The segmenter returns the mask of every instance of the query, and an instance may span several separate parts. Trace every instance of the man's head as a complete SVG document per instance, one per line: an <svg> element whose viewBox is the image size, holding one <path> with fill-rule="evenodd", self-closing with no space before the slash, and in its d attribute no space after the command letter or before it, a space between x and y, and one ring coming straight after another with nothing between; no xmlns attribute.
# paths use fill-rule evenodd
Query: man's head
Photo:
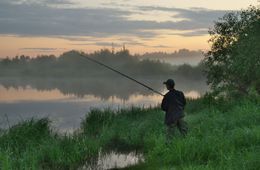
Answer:
<svg viewBox="0 0 260 170"><path fill-rule="evenodd" d="M168 90L170 90L174 89L175 83L173 79L169 79L166 81L162 83L165 84Z"/></svg>

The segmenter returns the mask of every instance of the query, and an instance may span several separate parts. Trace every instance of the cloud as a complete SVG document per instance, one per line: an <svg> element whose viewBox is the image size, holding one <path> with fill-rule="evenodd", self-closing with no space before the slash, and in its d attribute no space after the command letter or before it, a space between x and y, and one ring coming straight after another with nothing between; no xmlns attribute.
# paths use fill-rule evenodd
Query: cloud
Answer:
<svg viewBox="0 0 260 170"><path fill-rule="evenodd" d="M198 29L200 30L195 30L189 31L182 33L172 33L169 35L175 35L187 37L201 36L206 35L208 34L208 30L206 29Z"/></svg>
<svg viewBox="0 0 260 170"><path fill-rule="evenodd" d="M227 10L212 10L204 8L196 8L186 9L178 8L170 7L172 8L165 7L145 6L141 6L143 7L138 7L140 10L145 11L158 11L169 12L178 13L173 15L172 14L172 18L184 19L183 23L196 24L194 25L200 26L204 26L204 28L207 28L213 24L213 22L227 13L233 11Z"/></svg>
<svg viewBox="0 0 260 170"><path fill-rule="evenodd" d="M222 15L226 13L227 12L232 12L229 10L214 10L203 8L192 8L188 9L172 7L165 7L147 6L139 6L138 8L143 11L156 11L173 12L178 12L182 17L185 16L188 18L193 18L198 16L203 17L207 17L202 15L207 14L211 16L208 18L215 18L220 16L218 15Z"/></svg>
<svg viewBox="0 0 260 170"><path fill-rule="evenodd" d="M34 48L21 48L18 50L27 51L46 51L44 52L51 51L49 52L54 51L61 50L65 50L65 48L47 48L41 47L38 47Z"/></svg>
<svg viewBox="0 0 260 170"><path fill-rule="evenodd" d="M76 3L74 2L73 2L70 0L17 0L14 2L10 2L13 4L34 4L49 5L71 5ZM6 1L8 0L3 0Z"/></svg>
<svg viewBox="0 0 260 170"><path fill-rule="evenodd" d="M147 46L148 48L148 45L146 45L143 43L132 41L127 41L115 43L111 42L98 41L100 42L86 43L72 43L69 45L85 46L91 46L95 45L93 46L109 47L123 47L123 45L131 45L129 46L134 45Z"/></svg>
<svg viewBox="0 0 260 170"><path fill-rule="evenodd" d="M157 48L172 48L172 46L160 45L154 45L156 46L152 46L150 47Z"/></svg>
<svg viewBox="0 0 260 170"><path fill-rule="evenodd" d="M125 46L123 45L128 46L141 46L151 48L172 48L172 46L160 45L148 45L144 43L132 41L124 41L126 42L117 43L107 42L103 42L87 43L72 43L69 45L84 46L95 46L108 47L112 47L112 46L116 48L119 48Z"/></svg>
<svg viewBox="0 0 260 170"><path fill-rule="evenodd" d="M20 48L20 50L43 50L52 51L58 49L56 48Z"/></svg>
<svg viewBox="0 0 260 170"><path fill-rule="evenodd" d="M228 11L212 10L197 8L190 9L172 8L145 6L147 7L137 7L141 11L153 11L151 10L173 12L172 18L183 18L183 20L175 22L171 21L159 22L155 21L133 20L129 20L127 17L133 14L133 11L111 8L86 8L72 7L61 8L45 5L41 5L43 2L47 4L70 4L72 1L52 0L42 0L40 5L36 0L27 0L22 3L13 4L5 0L0 1L0 34L23 36L37 36L62 37L66 39L82 39L81 36L86 36L100 38L118 35L121 36L133 36L145 39L153 38L160 35L157 30L163 29L174 30L179 30L194 31L189 34L191 35L203 35L206 31L195 31L209 28L213 23L212 21L220 17ZM190 36L186 34L180 33L181 36Z"/></svg>

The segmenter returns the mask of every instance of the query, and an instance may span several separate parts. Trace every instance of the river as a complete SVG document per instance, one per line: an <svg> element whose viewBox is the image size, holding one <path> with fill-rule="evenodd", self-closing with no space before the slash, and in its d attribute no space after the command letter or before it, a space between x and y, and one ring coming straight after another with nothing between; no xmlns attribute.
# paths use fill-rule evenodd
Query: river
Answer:
<svg viewBox="0 0 260 170"><path fill-rule="evenodd" d="M162 101L162 96L155 94L141 86L124 78L114 77L116 78L96 78L92 77L83 79L75 78L0 78L0 128L5 129L14 125L19 122L33 118L40 118L47 117L52 121L51 125L54 130L63 133L63 132L70 133L79 128L82 120L92 108L96 108L103 109L107 108L114 109L120 109L134 106L137 107L144 107L157 106ZM204 80L188 80L184 78L176 78L176 89L182 90L187 98L198 98L206 92L207 86ZM138 80L147 84L162 93L166 93L167 91L162 83L165 79L163 76L161 77L139 77Z"/></svg>

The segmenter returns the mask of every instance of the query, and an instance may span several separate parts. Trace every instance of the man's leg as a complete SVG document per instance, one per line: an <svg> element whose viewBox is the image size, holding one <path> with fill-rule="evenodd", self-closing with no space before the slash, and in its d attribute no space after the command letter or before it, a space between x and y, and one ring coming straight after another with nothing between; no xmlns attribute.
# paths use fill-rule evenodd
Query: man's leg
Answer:
<svg viewBox="0 0 260 170"><path fill-rule="evenodd" d="M179 119L177 122L177 126L180 132L183 136L186 136L188 131L188 127L187 123L183 120L183 118Z"/></svg>
<svg viewBox="0 0 260 170"><path fill-rule="evenodd" d="M176 125L174 122L173 124L167 125L166 134L166 138L167 142L170 142L173 138L173 137L175 134Z"/></svg>

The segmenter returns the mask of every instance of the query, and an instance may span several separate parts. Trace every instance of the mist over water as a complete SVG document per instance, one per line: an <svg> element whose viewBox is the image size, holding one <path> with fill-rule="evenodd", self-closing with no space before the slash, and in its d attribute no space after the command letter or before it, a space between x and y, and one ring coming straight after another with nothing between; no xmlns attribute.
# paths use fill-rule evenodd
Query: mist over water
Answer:
<svg viewBox="0 0 260 170"><path fill-rule="evenodd" d="M207 88L205 79L202 73L203 65L193 66L187 65L173 66L168 63L163 63L159 61L146 59L142 60L135 56L131 55L127 48L116 52L106 49L102 49L93 53L87 54L76 51L69 51L58 57L52 55L48 56L39 56L35 58L22 55L11 59L7 58L0 61L0 128L7 128L17 123L27 119L48 117L52 122L52 127L58 131L63 132L71 132L80 127L80 123L90 110L95 108L102 109L118 109L132 107L147 107L156 106L161 103L162 97L152 92L140 85L100 65L89 60L88 57L107 65L136 79L154 89L162 93L167 92L162 82L172 77L176 82L176 88L184 92L186 97L197 98L206 92ZM186 55L193 53L187 50L182 51L178 53L186 52ZM177 53L169 55L176 57ZM152 59L155 55L147 57Z"/></svg>
<svg viewBox="0 0 260 170"><path fill-rule="evenodd" d="M52 122L53 128L61 132L71 132L80 127L81 120L90 110L95 108L104 109L108 108L115 109L125 108L134 106L139 107L145 107L156 106L161 103L162 97L127 79L119 76L115 74L115 76L110 78L102 77L74 78L0 78L0 128L7 128L23 120L35 118L49 117ZM176 84L176 89L182 90L185 93L186 97L196 98L205 93L207 86L204 80L193 81L183 78L175 78ZM165 94L166 90L162 82L169 78L164 76L147 76L145 77L137 77L138 80Z"/></svg>

